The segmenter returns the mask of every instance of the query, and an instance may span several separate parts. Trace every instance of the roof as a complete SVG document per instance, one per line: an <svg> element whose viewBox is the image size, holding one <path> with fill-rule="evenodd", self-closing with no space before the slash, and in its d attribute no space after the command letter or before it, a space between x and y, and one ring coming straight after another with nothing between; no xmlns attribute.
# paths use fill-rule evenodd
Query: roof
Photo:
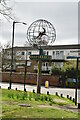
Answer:
<svg viewBox="0 0 80 120"><path fill-rule="evenodd" d="M74 44L70 45L59 45L49 46L51 45L46 46L42 46L42 49L45 50L50 50L63 49L80 49L80 44ZM31 46L23 47L25 46L21 47L16 46L15 48L14 46L15 50L35 50L37 49L32 46ZM10 48L9 48L7 49L12 49Z"/></svg>

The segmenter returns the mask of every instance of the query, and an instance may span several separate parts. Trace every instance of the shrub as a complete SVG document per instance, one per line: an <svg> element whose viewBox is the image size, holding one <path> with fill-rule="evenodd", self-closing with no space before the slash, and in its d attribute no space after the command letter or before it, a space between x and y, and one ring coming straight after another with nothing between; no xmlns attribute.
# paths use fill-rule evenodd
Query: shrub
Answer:
<svg viewBox="0 0 80 120"><path fill-rule="evenodd" d="M67 68L65 72L65 76L67 76L69 78L76 78L76 69L72 67L73 68Z"/></svg>
<svg viewBox="0 0 80 120"><path fill-rule="evenodd" d="M63 71L62 69L55 66L53 67L52 68L50 72L51 75L62 75Z"/></svg>

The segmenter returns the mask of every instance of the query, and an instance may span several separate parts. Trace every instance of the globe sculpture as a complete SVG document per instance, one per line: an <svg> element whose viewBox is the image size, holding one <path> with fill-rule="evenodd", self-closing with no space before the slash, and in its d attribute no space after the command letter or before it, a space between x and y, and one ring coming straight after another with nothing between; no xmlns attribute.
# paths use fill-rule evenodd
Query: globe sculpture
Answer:
<svg viewBox="0 0 80 120"><path fill-rule="evenodd" d="M51 56L47 55L46 56L43 52L42 46L48 46L46 45L51 44L55 41L56 37L56 33L55 29L51 23L46 20L40 19L32 23L29 27L27 31L27 38L29 42L32 46L37 48L38 50L39 48L39 55L30 55L30 59L35 60L39 61L38 62L38 67L37 82L37 94L40 94L41 88L41 75L42 63L43 59L44 61L46 60L50 60L51 58Z"/></svg>
<svg viewBox="0 0 80 120"><path fill-rule="evenodd" d="M56 33L55 29L51 23L46 20L40 19L32 23L29 27L27 31L27 38L30 44L32 45L37 44L39 46L45 46L49 44L51 44L55 41L56 37Z"/></svg>

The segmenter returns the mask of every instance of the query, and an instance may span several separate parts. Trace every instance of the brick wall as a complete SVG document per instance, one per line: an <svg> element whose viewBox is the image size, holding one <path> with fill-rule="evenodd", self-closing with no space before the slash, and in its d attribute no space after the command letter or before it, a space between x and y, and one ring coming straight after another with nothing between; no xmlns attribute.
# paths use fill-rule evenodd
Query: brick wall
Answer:
<svg viewBox="0 0 80 120"><path fill-rule="evenodd" d="M49 85L52 85L57 86L58 85L58 81L59 77L57 76L53 76L46 74L48 75L42 75L41 84L44 85L45 83L45 81L49 81ZM13 73L12 76L12 82L15 83L24 83L24 73ZM34 72L34 74L27 74L26 77L26 83L29 84L36 84L37 82L37 76ZM2 81L5 82L9 82L10 78L10 73L8 72L3 72L2 75ZM1 73L0 72L0 74L1 74Z"/></svg>

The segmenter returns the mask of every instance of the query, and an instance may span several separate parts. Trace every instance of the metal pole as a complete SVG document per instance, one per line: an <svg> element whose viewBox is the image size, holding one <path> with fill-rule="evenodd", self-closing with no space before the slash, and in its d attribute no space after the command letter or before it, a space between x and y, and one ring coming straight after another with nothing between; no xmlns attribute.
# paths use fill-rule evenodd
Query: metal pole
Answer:
<svg viewBox="0 0 80 120"><path fill-rule="evenodd" d="M37 94L40 94L41 90L41 74L42 64L42 60L39 60L38 63L38 67L37 80ZM42 55L43 53L43 49L42 51L41 46L39 50L39 55Z"/></svg>
<svg viewBox="0 0 80 120"><path fill-rule="evenodd" d="M40 94L41 88L41 73L42 61L40 59L38 62L38 68L37 81L37 94Z"/></svg>
<svg viewBox="0 0 80 120"><path fill-rule="evenodd" d="M15 25L15 21L13 21L13 26L12 39L12 45L11 58L11 66L10 79L10 84L9 88L11 89L12 80L12 76L13 64L13 51L14 39L14 31Z"/></svg>
<svg viewBox="0 0 80 120"><path fill-rule="evenodd" d="M26 53L26 57L25 66L24 77L24 92L25 90L25 84L26 78L27 66L27 51Z"/></svg>
<svg viewBox="0 0 80 120"><path fill-rule="evenodd" d="M13 51L14 39L14 35L15 23L21 23L25 25L28 25L26 23L22 22L17 22L13 21L13 25L12 38L12 45L11 58L11 66L10 79L10 84L9 88L11 89L12 80L12 76L13 64Z"/></svg>
<svg viewBox="0 0 80 120"><path fill-rule="evenodd" d="M78 64L79 58L77 58L76 71L76 82L75 95L75 105L77 105L77 95L78 83Z"/></svg>

